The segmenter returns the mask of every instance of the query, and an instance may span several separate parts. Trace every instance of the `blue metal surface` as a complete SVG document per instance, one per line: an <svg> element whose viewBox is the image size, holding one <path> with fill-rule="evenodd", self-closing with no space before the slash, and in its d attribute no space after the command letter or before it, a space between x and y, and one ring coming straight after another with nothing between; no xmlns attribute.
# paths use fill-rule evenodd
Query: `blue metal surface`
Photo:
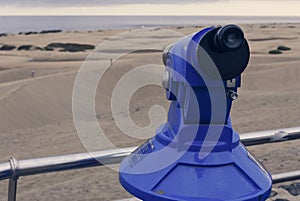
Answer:
<svg viewBox="0 0 300 201"><path fill-rule="evenodd" d="M166 68L170 76L166 89L167 99L171 101L167 123L158 128L155 136L144 144L123 160L120 166L120 181L124 188L132 194L145 201L219 201L223 200L238 201L263 201L269 197L272 184L271 176L253 157L242 144L238 135L232 128L229 115L233 99L229 96L229 92L236 92L241 83L240 74L232 80L224 80L209 76L202 70L207 67L202 64L212 65L209 61L199 61L199 59L207 59L204 53L199 50L201 42L207 34L221 28L211 27L181 39L170 48L165 59ZM244 48L248 48L248 44L244 44Z"/></svg>

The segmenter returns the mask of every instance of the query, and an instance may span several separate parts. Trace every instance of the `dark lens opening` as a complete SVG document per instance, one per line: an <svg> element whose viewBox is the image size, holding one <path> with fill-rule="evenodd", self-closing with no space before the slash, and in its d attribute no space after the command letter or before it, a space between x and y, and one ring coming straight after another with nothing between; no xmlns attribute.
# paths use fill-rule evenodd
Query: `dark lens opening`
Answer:
<svg viewBox="0 0 300 201"><path fill-rule="evenodd" d="M234 25L228 25L223 27L217 32L217 33L215 37L215 44L219 50L224 51L232 51L237 49L243 44L244 38L244 34L243 32L238 26Z"/></svg>

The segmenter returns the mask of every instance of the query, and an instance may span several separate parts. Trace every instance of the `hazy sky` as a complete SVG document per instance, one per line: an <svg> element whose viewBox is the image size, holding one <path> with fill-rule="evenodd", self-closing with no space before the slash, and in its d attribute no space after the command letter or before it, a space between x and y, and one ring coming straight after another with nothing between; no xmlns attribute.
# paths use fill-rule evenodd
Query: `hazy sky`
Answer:
<svg viewBox="0 0 300 201"><path fill-rule="evenodd" d="M300 16L300 0L0 0L0 15L242 15L283 16Z"/></svg>

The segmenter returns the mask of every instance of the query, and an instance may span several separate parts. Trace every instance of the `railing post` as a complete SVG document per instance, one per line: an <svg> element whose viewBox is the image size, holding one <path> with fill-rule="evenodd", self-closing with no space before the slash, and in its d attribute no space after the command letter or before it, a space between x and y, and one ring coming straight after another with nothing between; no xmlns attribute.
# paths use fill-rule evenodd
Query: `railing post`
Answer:
<svg viewBox="0 0 300 201"><path fill-rule="evenodd" d="M8 195L8 201L16 201L17 185L17 179L9 179Z"/></svg>
<svg viewBox="0 0 300 201"><path fill-rule="evenodd" d="M17 159L13 158L10 158L9 162L11 166L12 174L11 178L9 179L8 194L8 201L16 201L17 185L17 183L19 176L18 172L19 166Z"/></svg>

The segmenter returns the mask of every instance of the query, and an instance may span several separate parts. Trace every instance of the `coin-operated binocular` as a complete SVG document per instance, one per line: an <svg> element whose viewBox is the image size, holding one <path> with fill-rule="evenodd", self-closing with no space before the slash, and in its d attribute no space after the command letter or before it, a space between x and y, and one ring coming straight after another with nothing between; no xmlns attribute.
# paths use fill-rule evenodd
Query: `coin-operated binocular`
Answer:
<svg viewBox="0 0 300 201"><path fill-rule="evenodd" d="M263 201L269 197L272 184L271 176L252 156L245 148L241 142L239 136L232 128L230 118L230 112L232 101L238 98L237 89L241 84L241 73L245 70L250 56L249 47L242 30L237 25L229 25L222 27L210 27L183 38L164 50L163 59L166 69L162 79L163 85L166 89L167 99L171 101L167 123L158 128L155 136L144 144L123 160L120 166L120 182L127 191L144 201L220 201L224 200L237 201Z"/></svg>

